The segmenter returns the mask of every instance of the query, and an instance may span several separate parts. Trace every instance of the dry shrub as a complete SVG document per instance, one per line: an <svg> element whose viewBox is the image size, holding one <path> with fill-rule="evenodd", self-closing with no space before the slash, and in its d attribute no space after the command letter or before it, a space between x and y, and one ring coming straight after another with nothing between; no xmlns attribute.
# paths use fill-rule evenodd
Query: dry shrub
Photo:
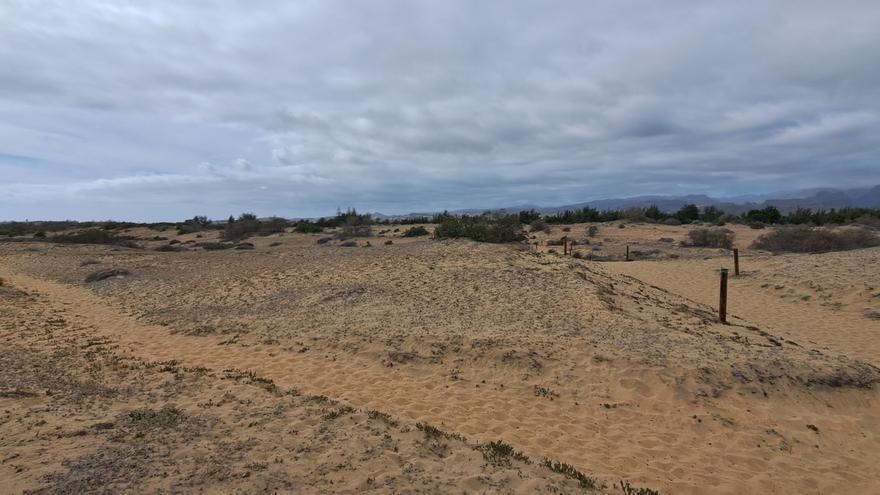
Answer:
<svg viewBox="0 0 880 495"><path fill-rule="evenodd" d="M733 249L734 239L734 232L728 229L715 227L717 228L696 228L689 231L688 234L689 240L687 245L698 247L703 247Z"/></svg>
<svg viewBox="0 0 880 495"><path fill-rule="evenodd" d="M70 244L113 244L128 247L138 247L130 236L120 236L103 229L87 229L81 231L55 235L47 239L51 242Z"/></svg>
<svg viewBox="0 0 880 495"><path fill-rule="evenodd" d="M830 229L804 226L790 226L778 228L766 234L761 235L753 244L753 248L775 252L790 252L817 253L858 249L871 247L880 245L880 237L868 228L860 227L853 227L834 230Z"/></svg>
<svg viewBox="0 0 880 495"><path fill-rule="evenodd" d="M530 225L530 232L536 232L541 231L549 234L551 231L551 226L542 219L538 219L533 221Z"/></svg>
<svg viewBox="0 0 880 495"><path fill-rule="evenodd" d="M155 249L155 251L160 252L172 252L183 251L185 248L178 246L170 244L167 244L159 246Z"/></svg>
<svg viewBox="0 0 880 495"><path fill-rule="evenodd" d="M120 268L114 268L112 269L102 270L91 273L85 278L85 282L89 283L98 281L113 277L117 277L126 276L130 274L128 270Z"/></svg>
<svg viewBox="0 0 880 495"><path fill-rule="evenodd" d="M206 250L223 250L233 248L234 246L233 244L217 242L203 242L199 243L196 243L196 247L200 247Z"/></svg>
<svg viewBox="0 0 880 495"><path fill-rule="evenodd" d="M338 240L344 240L357 237L370 237L372 234L371 226L366 224L347 224L342 226L335 236Z"/></svg>
<svg viewBox="0 0 880 495"><path fill-rule="evenodd" d="M431 233L423 226L414 226L407 230L401 235L404 237L413 237L426 236Z"/></svg>

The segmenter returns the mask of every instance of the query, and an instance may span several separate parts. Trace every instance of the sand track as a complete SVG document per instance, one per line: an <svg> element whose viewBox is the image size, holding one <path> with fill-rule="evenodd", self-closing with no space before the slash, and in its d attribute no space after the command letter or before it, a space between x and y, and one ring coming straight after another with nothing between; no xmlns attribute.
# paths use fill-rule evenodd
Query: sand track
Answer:
<svg viewBox="0 0 880 495"><path fill-rule="evenodd" d="M401 417L425 421L480 441L504 439L534 458L549 457L567 462L608 481L626 479L673 493L738 493L835 492L843 486L851 493L871 493L879 476L875 451L865 456L877 438L876 394L861 394L857 400L848 393L831 393L815 397L828 408L819 410L794 398L765 403L735 394L721 407L681 399L674 369L657 369L624 363L607 363L586 357L574 363L584 397L614 397L609 404L540 397L531 387L493 381L492 373L467 375L451 380L418 367L386 367L374 360L338 353L294 353L271 346L223 344L230 336L195 337L171 334L168 327L147 324L103 301L90 290L18 274L2 273L14 286L46 296L64 317L75 319L119 344L124 352L148 361L176 360L184 365L251 370L283 386L346 401L357 407L376 409ZM821 422L823 435L819 441L802 425ZM772 442L798 445L792 455L777 455L780 447ZM811 447L809 442L820 442L825 450ZM847 411L833 412L834 407L846 405ZM767 425L774 424L776 433L768 434ZM788 410L788 417L779 417L779 410ZM854 431L870 432L856 439Z"/></svg>

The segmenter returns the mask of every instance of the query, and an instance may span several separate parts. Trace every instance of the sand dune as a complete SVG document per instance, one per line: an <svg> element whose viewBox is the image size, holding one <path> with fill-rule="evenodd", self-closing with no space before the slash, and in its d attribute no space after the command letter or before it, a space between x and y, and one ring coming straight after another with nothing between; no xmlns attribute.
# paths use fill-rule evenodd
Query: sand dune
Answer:
<svg viewBox="0 0 880 495"><path fill-rule="evenodd" d="M876 250L835 254L819 261L825 285L797 274L818 258L806 256L776 257L744 252L745 275L731 282L731 325L714 322L715 267L723 260L715 250L687 250L662 241L664 249L681 253L678 259L624 263L598 263L501 246L395 238L395 245L354 248L315 245L315 236L286 235L257 239L255 251L157 253L88 247L3 247L0 275L12 285L39 296L56 313L118 346L114 352L149 362L175 360L182 366L244 369L310 395L323 395L360 409L376 409L406 422L424 421L479 443L502 439L535 460L547 457L563 461L611 485L621 479L671 493L874 493L880 476L880 417L876 342L870 339L877 322L865 316L864 305L872 303L870 269L853 279L846 271L877 256ZM616 251L625 244L660 245L657 227L607 227L603 249ZM125 266L133 275L84 286L83 276L98 267ZM683 227L658 227L682 238ZM790 292L763 284L783 284Z"/></svg>

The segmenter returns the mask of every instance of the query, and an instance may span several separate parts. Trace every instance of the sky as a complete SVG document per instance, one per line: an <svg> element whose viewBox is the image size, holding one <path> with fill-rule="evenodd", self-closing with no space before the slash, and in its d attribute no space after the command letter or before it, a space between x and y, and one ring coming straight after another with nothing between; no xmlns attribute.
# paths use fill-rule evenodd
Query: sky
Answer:
<svg viewBox="0 0 880 495"><path fill-rule="evenodd" d="M564 204L611 197L697 193L730 196L815 187L856 187L880 183L880 8L878 0L798 1L478 1L466 0L334 1L72 1L0 0L0 219L111 219L139 221L179 220L201 214L217 219L244 212L300 218L332 214L339 208L393 214L449 209Z"/></svg>

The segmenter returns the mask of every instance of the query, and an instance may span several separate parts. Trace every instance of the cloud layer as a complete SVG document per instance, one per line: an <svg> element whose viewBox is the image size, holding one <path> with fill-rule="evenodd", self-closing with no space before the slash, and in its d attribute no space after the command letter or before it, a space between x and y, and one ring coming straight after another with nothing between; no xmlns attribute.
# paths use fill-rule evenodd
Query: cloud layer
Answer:
<svg viewBox="0 0 880 495"><path fill-rule="evenodd" d="M202 213L221 218L243 210L300 217L332 213L337 207L397 213L459 207L565 203L610 196L696 192L729 195L828 185L847 186L880 183L880 7L875 1L680 2L616 2L323 1L291 2L4 2L0 11L0 218L178 219Z"/></svg>

